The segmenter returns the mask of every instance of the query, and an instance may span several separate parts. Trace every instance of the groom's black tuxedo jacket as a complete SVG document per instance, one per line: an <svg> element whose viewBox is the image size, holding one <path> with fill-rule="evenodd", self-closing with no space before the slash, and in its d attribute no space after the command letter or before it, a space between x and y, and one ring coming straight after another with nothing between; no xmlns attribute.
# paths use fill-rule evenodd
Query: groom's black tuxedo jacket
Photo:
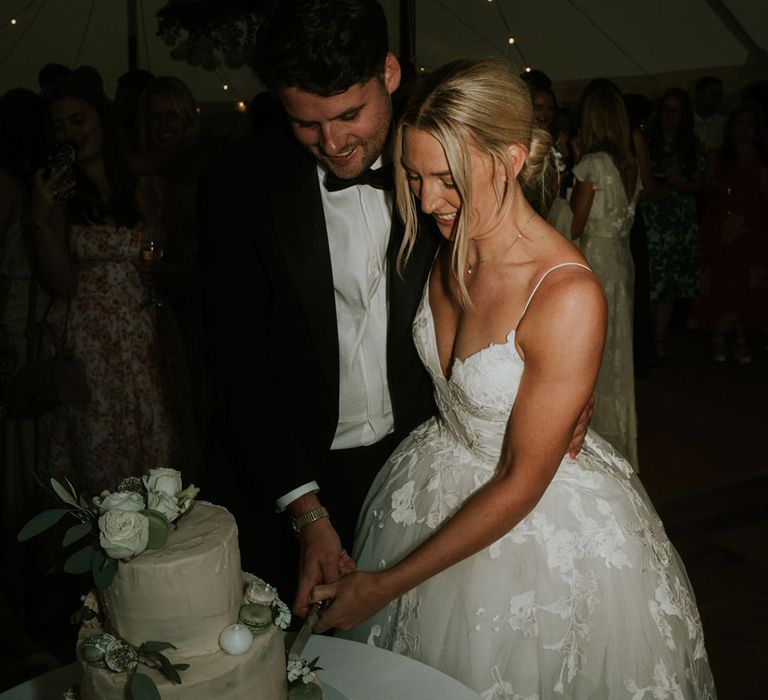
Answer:
<svg viewBox="0 0 768 700"><path fill-rule="evenodd" d="M326 462L338 421L339 353L331 259L315 162L288 133L276 132L249 139L221 156L204 172L199 185L199 209L203 234L199 256L204 292L204 312L208 341L208 359L212 368L218 430L240 487L275 498L317 477L319 468ZM434 414L432 384L416 353L412 340L411 325L438 244L438 235L427 223L418 237L411 259L399 276L395 263L404 228L395 212L389 244L387 370L396 431L403 434Z"/></svg>

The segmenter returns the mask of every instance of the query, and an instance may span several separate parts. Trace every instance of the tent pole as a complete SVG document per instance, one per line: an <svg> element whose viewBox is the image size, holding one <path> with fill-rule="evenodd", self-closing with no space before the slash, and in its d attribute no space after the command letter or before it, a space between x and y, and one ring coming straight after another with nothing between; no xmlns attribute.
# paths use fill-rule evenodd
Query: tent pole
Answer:
<svg viewBox="0 0 768 700"><path fill-rule="evenodd" d="M128 71L134 71L138 67L137 63L138 51L137 46L138 42L137 23L137 4L136 0L127 0L127 24L128 30L127 34L128 46Z"/></svg>
<svg viewBox="0 0 768 700"><path fill-rule="evenodd" d="M399 60L405 65L413 64L415 60L415 0L400 0L399 7L399 15L400 43Z"/></svg>

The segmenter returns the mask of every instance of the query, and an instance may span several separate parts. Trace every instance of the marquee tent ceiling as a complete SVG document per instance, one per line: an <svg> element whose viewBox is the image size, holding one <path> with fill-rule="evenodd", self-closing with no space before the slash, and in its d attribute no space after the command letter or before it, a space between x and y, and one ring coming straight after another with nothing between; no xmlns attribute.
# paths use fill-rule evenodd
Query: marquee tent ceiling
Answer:
<svg viewBox="0 0 768 700"><path fill-rule="evenodd" d="M762 0L499 0L415 0L415 64L426 71L454 58L492 56L504 58L521 70L527 65L547 72L564 98L572 98L586 81L595 77L613 77L625 88L654 95L673 82L689 89L696 77L706 73L720 74L733 92L745 81L768 77L764 47L768 46L768 1ZM36 73L46 61L71 65L92 64L101 70L108 94L114 91L116 78L128 69L128 3L123 0L0 0L0 92L19 86L37 89ZM261 88L247 69L207 71L170 58L169 48L157 34L156 11L165 5L165 0L135 0L138 35L138 65L158 74L174 74L186 81L200 101L245 101ZM392 48L398 53L400 35L398 28L400 0L381 0L389 20Z"/></svg>

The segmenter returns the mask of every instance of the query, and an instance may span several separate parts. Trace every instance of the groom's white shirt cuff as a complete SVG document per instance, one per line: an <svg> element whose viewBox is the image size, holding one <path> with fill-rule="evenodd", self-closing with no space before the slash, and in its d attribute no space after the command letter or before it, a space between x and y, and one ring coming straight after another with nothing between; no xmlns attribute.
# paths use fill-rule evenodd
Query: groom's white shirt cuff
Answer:
<svg viewBox="0 0 768 700"><path fill-rule="evenodd" d="M275 501L276 512L279 513L283 512L291 502L308 493L319 491L319 485L314 480L292 490Z"/></svg>

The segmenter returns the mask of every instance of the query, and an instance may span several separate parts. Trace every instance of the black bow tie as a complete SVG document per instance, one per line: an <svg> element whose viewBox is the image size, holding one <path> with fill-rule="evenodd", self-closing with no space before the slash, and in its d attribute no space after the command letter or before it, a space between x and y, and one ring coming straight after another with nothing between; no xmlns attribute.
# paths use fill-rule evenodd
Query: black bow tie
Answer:
<svg viewBox="0 0 768 700"><path fill-rule="evenodd" d="M349 179L343 179L338 177L331 172L327 172L324 183L325 188L332 193L356 185L368 185L378 189L387 190L393 189L393 166L389 164L375 170L371 169L367 170L357 177Z"/></svg>

